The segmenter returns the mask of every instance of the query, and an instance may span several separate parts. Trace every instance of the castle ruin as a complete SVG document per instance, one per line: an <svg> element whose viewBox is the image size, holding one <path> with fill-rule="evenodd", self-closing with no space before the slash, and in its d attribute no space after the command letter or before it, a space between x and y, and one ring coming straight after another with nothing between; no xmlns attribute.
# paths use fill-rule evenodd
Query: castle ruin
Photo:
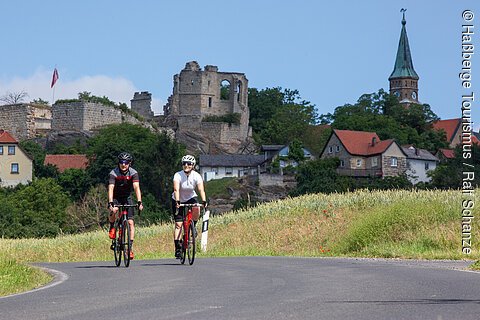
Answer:
<svg viewBox="0 0 480 320"><path fill-rule="evenodd" d="M218 66L206 65L203 71L196 61L187 62L184 69L173 77L173 92L164 108L164 115L155 118L161 125L174 128L177 141L186 144L188 152L206 154L232 154L245 153L251 143L251 128L249 126L248 89L248 81L245 74L232 72L218 72ZM236 115L240 121L232 123L219 120L211 120L213 116L219 117L228 115Z"/></svg>

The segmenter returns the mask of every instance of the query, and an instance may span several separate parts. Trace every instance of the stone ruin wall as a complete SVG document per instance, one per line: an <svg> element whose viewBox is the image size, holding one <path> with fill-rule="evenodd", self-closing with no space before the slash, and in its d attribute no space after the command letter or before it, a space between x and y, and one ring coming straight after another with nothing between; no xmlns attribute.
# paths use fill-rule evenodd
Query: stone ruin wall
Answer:
<svg viewBox="0 0 480 320"><path fill-rule="evenodd" d="M84 130L89 131L110 124L117 124L125 122L136 124L142 124L140 121L132 116L110 106L106 106L102 104L87 102L73 102L69 103L65 103L55 104L52 108L52 129L58 131L80 131Z"/></svg>
<svg viewBox="0 0 480 320"><path fill-rule="evenodd" d="M251 137L251 129L249 125L248 92L248 81L244 74L231 72L218 72L218 67L209 65L202 70L196 61L187 63L184 69L178 74L173 77L174 83L173 92L164 108L164 116L155 118L165 126L175 126L175 130L182 132L194 131L210 140L224 145L225 149L229 154L237 151L232 149L233 145L242 145ZM240 124L233 124L210 122L201 122L205 116L223 116L231 113L240 113ZM221 100L221 84L225 79L230 83L229 99Z"/></svg>
<svg viewBox="0 0 480 320"><path fill-rule="evenodd" d="M0 106L0 129L3 129L9 132L13 137L19 141L36 137L39 131L50 129L51 114L51 110L49 106L29 104L23 103L25 104L3 105Z"/></svg>

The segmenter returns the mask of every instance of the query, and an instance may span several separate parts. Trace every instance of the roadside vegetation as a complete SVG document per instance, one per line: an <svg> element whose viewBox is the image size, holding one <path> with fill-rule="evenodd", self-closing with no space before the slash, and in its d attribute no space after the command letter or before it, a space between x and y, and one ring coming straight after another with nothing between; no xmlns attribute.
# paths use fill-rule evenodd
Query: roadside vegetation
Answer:
<svg viewBox="0 0 480 320"><path fill-rule="evenodd" d="M470 256L462 255L461 230L461 192L455 190L383 191L358 190L350 193L312 194L261 204L252 208L232 212L210 218L208 252L199 252L198 257L250 256L279 256L330 257L338 256L419 259L480 259L480 253L475 249ZM107 261L114 260L106 230L99 230L75 235L61 235L54 238L30 239L0 239L0 261L8 261L0 265L0 274L13 274L4 270L14 267L29 269L24 264L38 262ZM135 244L136 259L173 258L173 244L171 239L173 228L171 222L137 228ZM472 230L473 244L480 238L480 223L474 219ZM479 211L475 207L473 215L478 217ZM32 282L31 287L35 287L38 282ZM25 289L14 288L12 292ZM2 276L2 282L9 276Z"/></svg>

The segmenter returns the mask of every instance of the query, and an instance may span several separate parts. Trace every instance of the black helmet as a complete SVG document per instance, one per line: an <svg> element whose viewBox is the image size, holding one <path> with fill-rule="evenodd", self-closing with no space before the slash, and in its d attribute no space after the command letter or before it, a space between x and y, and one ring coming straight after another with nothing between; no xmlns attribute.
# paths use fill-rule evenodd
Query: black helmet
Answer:
<svg viewBox="0 0 480 320"><path fill-rule="evenodd" d="M118 155L118 160L121 161L126 161L131 162L133 161L133 157L128 153L127 152L123 152Z"/></svg>

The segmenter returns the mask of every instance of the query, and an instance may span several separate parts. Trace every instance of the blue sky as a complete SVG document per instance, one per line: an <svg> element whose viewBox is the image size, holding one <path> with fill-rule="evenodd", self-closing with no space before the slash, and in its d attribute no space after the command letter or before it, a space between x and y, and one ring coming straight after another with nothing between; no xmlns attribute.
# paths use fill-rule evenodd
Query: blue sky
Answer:
<svg viewBox="0 0 480 320"><path fill-rule="evenodd" d="M37 1L15 0L1 3L0 32L3 44L0 56L0 97L9 92L27 91L30 100L40 98L52 102L53 94L50 85L53 68L57 67L60 78L55 87L55 98L76 98L78 93L84 91L129 105L135 91L152 92L154 113L159 114L173 88L173 75L179 73L188 61L196 60L201 66L215 65L223 72L241 72L246 74L251 88L279 87L299 90L301 97L317 106L319 114L333 112L337 106L355 102L362 94L375 92L382 88L389 90L388 78L393 69L401 28L401 8L406 8L407 31L415 69L419 76L419 98L421 102L430 104L434 112L443 119L461 117L461 95L472 92L461 88L459 77L462 61L461 50L462 12L470 8L476 15L472 23L476 31L474 43L480 49L477 38L480 34L480 1L473 0L455 1L448 0L360 1L270 0L214 1L162 1L87 0L77 1ZM472 60L472 89L479 94L474 110L474 120L480 115L479 51ZM474 123L477 131L480 123Z"/></svg>

